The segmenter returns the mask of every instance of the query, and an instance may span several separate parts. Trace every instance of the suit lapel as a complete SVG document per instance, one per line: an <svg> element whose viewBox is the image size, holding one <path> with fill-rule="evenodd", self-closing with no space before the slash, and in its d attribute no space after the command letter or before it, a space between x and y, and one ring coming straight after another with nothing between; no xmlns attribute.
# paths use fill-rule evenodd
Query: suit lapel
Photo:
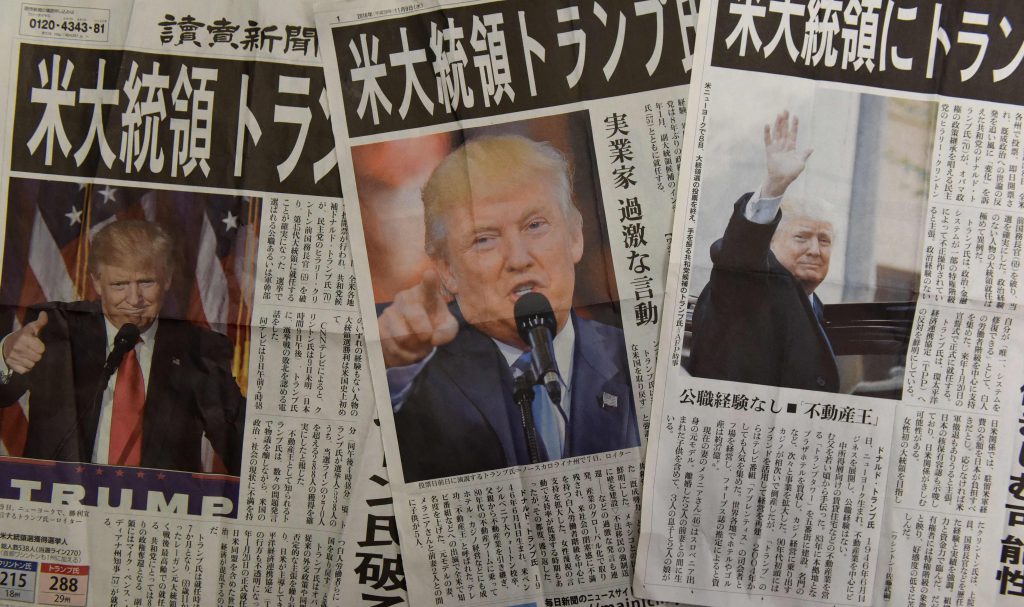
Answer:
<svg viewBox="0 0 1024 607"><path fill-rule="evenodd" d="M823 311L820 317L815 307L819 306L823 309L823 304L816 294L812 294L808 297L799 282L794 279L795 284L800 288L801 298L807 318L814 326L820 351L823 358L827 352L827 357L831 364L828 369L829 376L826 381L833 383L838 387L838 368L836 359L830 342L824 330L823 319Z"/></svg>
<svg viewBox="0 0 1024 607"><path fill-rule="evenodd" d="M98 383L103 376L103 366L108 348L104 316L97 307L84 313L76 312L68 312L68 329L72 358L76 407L79 412L79 461L92 461L101 408L100 395L105 388Z"/></svg>
<svg viewBox="0 0 1024 607"><path fill-rule="evenodd" d="M812 294L812 310L818 325L820 337L831 354L834 361L835 358L835 354L827 335L824 324L824 308L823 304L816 294Z"/></svg>
<svg viewBox="0 0 1024 607"><path fill-rule="evenodd" d="M769 253L770 264L773 272L787 276L801 303L804 315L808 321L814 325L814 332L817 336L820 352L827 352L831 362L829 370L829 380L838 387L839 378L836 358L830 342L824 330L823 309L823 304L815 293L808 297L800 281L779 262L773 253ZM821 317L815 307L819 307L822 311Z"/></svg>
<svg viewBox="0 0 1024 607"><path fill-rule="evenodd" d="M573 313L576 335L571 392L570 426L568 432L566 457L612 450L631 442L633 433L632 412L632 389L627 377L607 353L621 350L621 345L608 343L590 322L580 320Z"/></svg>
<svg viewBox="0 0 1024 607"><path fill-rule="evenodd" d="M178 383L178 371L181 365L182 349L181 331L174 321L169 319L160 319L155 335L154 347L149 374L143 420L143 440L141 454L142 466L156 467L162 455L173 449L183 448L181 443L168 443L168 438L176 434L168 430L176 421L174 417L173 387Z"/></svg>
<svg viewBox="0 0 1024 607"><path fill-rule="evenodd" d="M508 465L516 465L530 461L525 454L525 439L515 441L514 436L523 436L522 426L512 426L509 413L512 406L511 389L511 373L504 358L491 339L463 321L460 314L455 313L462 325L456 338L450 347L438 352L437 363L456 390L464 396L493 429L502 448ZM517 455L521 450L523 454L522 458Z"/></svg>

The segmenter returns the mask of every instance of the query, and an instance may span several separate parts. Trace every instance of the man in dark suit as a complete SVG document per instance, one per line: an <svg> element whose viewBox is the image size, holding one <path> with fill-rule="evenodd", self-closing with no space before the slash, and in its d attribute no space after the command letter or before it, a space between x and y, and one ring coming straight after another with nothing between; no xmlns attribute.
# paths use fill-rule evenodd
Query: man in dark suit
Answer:
<svg viewBox="0 0 1024 607"><path fill-rule="evenodd" d="M821 211L804 202L781 200L788 187L803 171L812 150L796 148L798 121L783 111L772 126L765 126L767 177L759 192L742 196L736 203L724 236L711 247L713 272L696 305L693 317L693 335L688 370L693 376L742 382L833 392L840 388L835 355L823 327L822 304L815 291L827 275L832 247L833 229L831 222L821 217Z"/></svg>
<svg viewBox="0 0 1024 607"><path fill-rule="evenodd" d="M0 383L0 406L11 406L29 391L29 425L24 457L202 472L202 438L206 437L230 474L239 474L245 403L230 370L232 349L227 337L180 320L159 317L173 274L173 245L165 230L151 222L127 220L113 223L99 231L90 244L89 271L99 302L51 302L31 308L25 326L3 338ZM138 340L127 340L119 360L112 360L108 375L103 368L118 336L128 335L127 325L138 327Z"/></svg>
<svg viewBox="0 0 1024 607"><path fill-rule="evenodd" d="M526 437L535 431L542 461L639 446L639 438L622 330L581 318L572 311L576 264L583 255L582 218L572 202L568 165L552 146L514 135L473 139L444 159L423 189L426 249L433 263L420 283L399 293L378 318L405 481L409 482L532 463ZM553 346L562 381L562 397L555 403L540 390L534 393L532 429L513 399L514 378L528 365L529 348L516 329L513 308L519 296L538 291L550 301L557 322Z"/></svg>

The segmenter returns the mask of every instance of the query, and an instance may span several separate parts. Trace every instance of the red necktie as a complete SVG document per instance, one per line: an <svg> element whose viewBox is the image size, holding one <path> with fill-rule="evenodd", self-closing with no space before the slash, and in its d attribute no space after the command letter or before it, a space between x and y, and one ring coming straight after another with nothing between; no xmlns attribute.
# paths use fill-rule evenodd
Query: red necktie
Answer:
<svg viewBox="0 0 1024 607"><path fill-rule="evenodd" d="M126 466L139 466L141 458L141 447L143 427L143 411L145 400L145 383L134 347L126 353L119 366L115 383L108 457L108 464Z"/></svg>

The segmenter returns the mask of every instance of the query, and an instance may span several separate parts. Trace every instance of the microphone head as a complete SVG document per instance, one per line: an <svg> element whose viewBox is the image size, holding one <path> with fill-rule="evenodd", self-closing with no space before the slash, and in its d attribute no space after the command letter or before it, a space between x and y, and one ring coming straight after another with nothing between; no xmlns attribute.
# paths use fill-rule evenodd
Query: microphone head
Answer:
<svg viewBox="0 0 1024 607"><path fill-rule="evenodd" d="M514 313L517 330L520 337L525 343L530 343L529 336L530 331L539 326L544 326L550 331L553 338L557 328L557 321L549 300L542 294L538 292L529 292L520 297L514 304Z"/></svg>
<svg viewBox="0 0 1024 607"><path fill-rule="evenodd" d="M108 355L104 365L104 371L108 379L120 364L127 352L133 349L140 339L140 331L138 325L127 323L121 326L114 338L113 347Z"/></svg>
<svg viewBox="0 0 1024 607"><path fill-rule="evenodd" d="M140 337L140 331L137 325L130 323L126 323L119 329L115 337L115 344L123 344L129 347L133 347L138 341Z"/></svg>

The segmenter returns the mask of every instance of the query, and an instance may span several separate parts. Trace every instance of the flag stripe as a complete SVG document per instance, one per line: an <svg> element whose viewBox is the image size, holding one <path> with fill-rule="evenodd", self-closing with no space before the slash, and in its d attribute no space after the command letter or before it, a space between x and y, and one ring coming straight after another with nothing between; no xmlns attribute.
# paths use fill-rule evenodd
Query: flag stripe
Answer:
<svg viewBox="0 0 1024 607"><path fill-rule="evenodd" d="M233 370L244 395L247 391L248 351L251 334L250 321L258 246L261 199L12 178L8 207L8 232L5 247L3 300L13 312L3 319L8 332L21 326L27 307L46 301L67 301L97 298L85 269L91 238L106 225L123 219L144 219L162 224L176 239L180 265L161 313L169 317L182 318L227 334L235 348ZM28 432L29 393L16 405L0 409L0 455L22 455ZM225 469L210 447L203 450L204 471L224 473Z"/></svg>
<svg viewBox="0 0 1024 607"><path fill-rule="evenodd" d="M35 275L47 301L69 301L75 299L74 286L63 257L37 210L29 252L29 266Z"/></svg>
<svg viewBox="0 0 1024 607"><path fill-rule="evenodd" d="M196 267L196 280L203 310L207 323L211 325L225 325L228 320L228 290L227 280L220 260L217 255L217 240L212 227L209 223L209 216L204 216Z"/></svg>

